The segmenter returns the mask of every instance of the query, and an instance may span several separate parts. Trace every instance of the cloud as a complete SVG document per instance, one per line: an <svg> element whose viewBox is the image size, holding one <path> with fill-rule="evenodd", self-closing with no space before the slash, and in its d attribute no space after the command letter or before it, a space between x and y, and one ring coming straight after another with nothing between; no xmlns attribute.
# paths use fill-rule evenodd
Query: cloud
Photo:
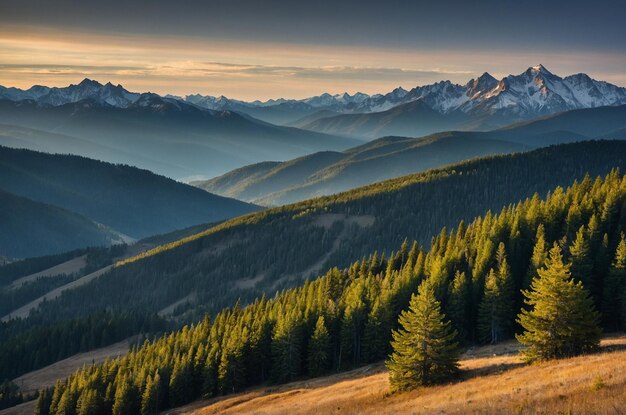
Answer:
<svg viewBox="0 0 626 415"><path fill-rule="evenodd" d="M47 64L0 64L0 72L9 73L32 74L57 74L95 75L101 75L116 74L125 72L138 71L144 74L145 68L137 66L94 65L69 65Z"/></svg>
<svg viewBox="0 0 626 415"><path fill-rule="evenodd" d="M313 67L297 66L262 65L247 65L219 62L186 62L158 66L154 70L154 74L176 76L197 76L216 77L231 76L238 77L271 77L305 79L361 80L365 81L374 80L399 80L403 81L412 80L430 79L434 77L444 77L450 75L472 75L472 71L455 71L434 69L422 70L391 67L328 66Z"/></svg>

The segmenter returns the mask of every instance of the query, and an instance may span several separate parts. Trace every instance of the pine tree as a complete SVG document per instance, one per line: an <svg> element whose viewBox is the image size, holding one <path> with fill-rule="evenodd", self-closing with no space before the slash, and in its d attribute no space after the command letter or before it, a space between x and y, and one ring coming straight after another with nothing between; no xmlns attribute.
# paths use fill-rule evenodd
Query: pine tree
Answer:
<svg viewBox="0 0 626 415"><path fill-rule="evenodd" d="M358 365L362 354L361 349L363 333L367 314L366 305L364 301L365 289L361 279L358 284L348 291L345 301L346 305L343 318L341 322L341 344L342 356L341 367L345 368L351 366Z"/></svg>
<svg viewBox="0 0 626 415"><path fill-rule="evenodd" d="M101 409L101 400L96 390L89 388L83 390L77 402L76 409L77 415L92 415L100 413Z"/></svg>
<svg viewBox="0 0 626 415"><path fill-rule="evenodd" d="M243 335L243 331L237 332L233 330L230 334L230 336L225 339L218 369L218 385L222 393L233 393L246 386L247 373L245 365L245 340Z"/></svg>
<svg viewBox="0 0 626 415"><path fill-rule="evenodd" d="M470 341L470 327L472 311L471 306L472 293L471 292L471 281L464 272L457 271L453 280L449 288L449 301L447 307L447 314L458 333L458 337L461 342L466 343Z"/></svg>
<svg viewBox="0 0 626 415"><path fill-rule="evenodd" d="M604 286L603 305L603 315L608 328L612 330L626 329L626 239L622 232L621 238L616 250L615 257L610 269Z"/></svg>
<svg viewBox="0 0 626 415"><path fill-rule="evenodd" d="M408 310L401 313L398 321L403 328L393 332L392 348L393 352L386 364L390 372L390 386L393 391L413 389L418 386L435 384L443 382L454 376L458 371L458 345L456 341L456 331L451 327L451 323L445 320L440 303L436 300L434 290L427 281L420 286L418 295L412 297Z"/></svg>
<svg viewBox="0 0 626 415"><path fill-rule="evenodd" d="M115 393L114 402L112 410L112 415L127 415L139 413L140 405L137 390L130 380L126 377L122 377L117 383L117 388Z"/></svg>
<svg viewBox="0 0 626 415"><path fill-rule="evenodd" d="M362 351L362 361L367 363L381 360L388 354L389 348L389 343L391 335L391 305L389 301L380 294L371 309L364 327Z"/></svg>
<svg viewBox="0 0 626 415"><path fill-rule="evenodd" d="M141 415L147 415L158 414L158 398L160 379L158 372L153 377L149 375L147 379L145 389L142 396L141 407Z"/></svg>
<svg viewBox="0 0 626 415"><path fill-rule="evenodd" d="M314 331L309 341L308 350L308 372L310 376L319 376L327 371L330 363L330 353L331 339L327 328L325 322L324 316L320 316L317 320Z"/></svg>
<svg viewBox="0 0 626 415"><path fill-rule="evenodd" d="M538 269L543 267L547 258L547 250L545 236L545 229L543 224L538 224L535 240L535 243L526 279L524 282L524 287L529 287L532 280L536 274Z"/></svg>
<svg viewBox="0 0 626 415"><path fill-rule="evenodd" d="M189 364L183 357L175 362L173 370L170 378L169 389L169 400L172 406L178 406L189 402L190 398L189 394L191 389L190 386L191 377L189 371Z"/></svg>
<svg viewBox="0 0 626 415"><path fill-rule="evenodd" d="M563 264L562 249L555 243L549 254L545 267L538 271L538 275L531 284L531 290L524 290L525 303L532 308L523 310L518 316L518 322L525 330L523 334L517 336L518 340L528 347L523 353L527 361L532 361L571 356L595 350L599 345L601 332L598 326L599 315L595 310L591 298L580 282L575 282L571 277L569 264Z"/></svg>
<svg viewBox="0 0 626 415"><path fill-rule="evenodd" d="M36 404L35 411L35 415L50 415L50 407L52 400L52 390L49 388L45 388L39 392Z"/></svg>
<svg viewBox="0 0 626 415"><path fill-rule="evenodd" d="M272 344L273 367L272 379L276 382L285 382L293 379L301 374L303 336L301 319L298 312L293 312L278 319L275 329Z"/></svg>
<svg viewBox="0 0 626 415"><path fill-rule="evenodd" d="M575 281L580 281L587 290L591 292L593 285L592 278L593 264L593 260L591 259L589 242L586 234L586 230L584 226L581 226L577 232L575 241L570 248L571 260L571 274Z"/></svg>
<svg viewBox="0 0 626 415"><path fill-rule="evenodd" d="M512 305L514 300L514 289L511 275L506 256L504 243L500 243L496 254L497 266L497 272L491 269L486 280L484 297L480 305L479 312L479 332L482 340L493 344L497 343L505 338L509 330L514 317Z"/></svg>

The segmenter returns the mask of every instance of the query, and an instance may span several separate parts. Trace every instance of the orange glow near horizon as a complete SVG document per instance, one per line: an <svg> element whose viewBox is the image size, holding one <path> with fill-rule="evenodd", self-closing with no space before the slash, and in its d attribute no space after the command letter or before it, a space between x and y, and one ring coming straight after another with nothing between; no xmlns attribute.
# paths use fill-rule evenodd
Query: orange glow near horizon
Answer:
<svg viewBox="0 0 626 415"><path fill-rule="evenodd" d="M464 83L486 71L497 77L520 72L527 67L541 62L554 72L561 75L584 71L596 78L622 85L626 85L626 75L622 73L625 58L608 55L583 56L579 53L550 54L465 51L410 50L355 47L211 40L201 38L115 35L4 27L0 31L0 85L27 88L35 84L61 86L79 82L85 77L123 85L129 90L181 95L196 93L226 96L239 99L302 98L326 92L335 93L349 92L384 93L398 86L407 88L448 79L454 82ZM584 62L593 62L600 58L609 69L596 70L584 66Z"/></svg>

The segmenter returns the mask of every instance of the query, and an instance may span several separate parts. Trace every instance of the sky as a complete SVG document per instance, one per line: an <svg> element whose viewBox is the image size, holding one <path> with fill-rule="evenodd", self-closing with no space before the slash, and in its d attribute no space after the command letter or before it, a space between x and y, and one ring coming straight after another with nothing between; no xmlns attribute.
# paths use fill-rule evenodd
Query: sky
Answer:
<svg viewBox="0 0 626 415"><path fill-rule="evenodd" d="M242 99L301 98L322 93L384 93L398 86L408 88L447 79L462 84L486 71L497 77L520 73L528 67L541 63L553 72L562 75L584 72L595 78L626 87L626 0L483 0L409 0L311 1L287 0L118 0L108 1L86 0L0 0L0 85L26 88L36 84L63 86L88 78L122 85L133 91L183 95L197 93Z"/></svg>

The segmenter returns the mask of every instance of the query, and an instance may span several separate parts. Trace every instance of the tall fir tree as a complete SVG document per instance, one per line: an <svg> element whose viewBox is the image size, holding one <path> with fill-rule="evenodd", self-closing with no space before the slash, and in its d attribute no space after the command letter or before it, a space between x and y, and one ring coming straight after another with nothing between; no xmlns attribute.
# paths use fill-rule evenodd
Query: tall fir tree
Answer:
<svg viewBox="0 0 626 415"><path fill-rule="evenodd" d="M535 239L535 243L530 261L529 268L524 283L524 287L529 287L532 280L536 274L538 269L543 267L547 258L547 246L545 236L545 228L543 224L539 224L537 228Z"/></svg>
<svg viewBox="0 0 626 415"><path fill-rule="evenodd" d="M303 331L302 320L298 311L294 311L284 316L280 316L275 327L272 346L273 366L272 380L279 383L292 380L301 374L302 366Z"/></svg>
<svg viewBox="0 0 626 415"><path fill-rule="evenodd" d="M375 300L364 327L362 354L362 361L368 363L381 360L387 356L390 347L389 342L391 337L392 323L392 308L390 300L385 295L381 294Z"/></svg>
<svg viewBox="0 0 626 415"><path fill-rule="evenodd" d="M320 316L317 320L313 333L309 341L308 348L308 372L310 376L319 376L327 371L330 365L331 351L331 340L330 335L326 326L324 316Z"/></svg>
<svg viewBox="0 0 626 415"><path fill-rule="evenodd" d="M593 276L592 273L594 265L591 255L589 242L586 229L582 225L577 232L576 237L572 245L569 249L570 253L571 269L571 274L575 281L580 281L589 292L591 292L594 285L592 280Z"/></svg>
<svg viewBox="0 0 626 415"><path fill-rule="evenodd" d="M50 408L52 401L52 394L53 392L51 388L45 388L40 391L38 395L34 413L37 415L50 415Z"/></svg>
<svg viewBox="0 0 626 415"><path fill-rule="evenodd" d="M112 410L112 415L124 415L135 414L140 411L140 405L139 398L136 387L126 375L122 375L118 383L114 398L114 402Z"/></svg>
<svg viewBox="0 0 626 415"><path fill-rule="evenodd" d="M446 319L441 310L441 306L435 295L433 288L427 281L421 284L418 294L412 297L408 310L401 313L399 321L402 328L393 332L392 347L393 351L386 365L389 370L390 387L392 391L408 390L419 386L437 384L451 379L458 371L458 344L456 340L457 333Z"/></svg>
<svg viewBox="0 0 626 415"><path fill-rule="evenodd" d="M142 395L141 408L141 415L149 415L158 414L159 407L158 403L159 397L158 398L159 390L160 382L161 382L158 370L153 377L149 375L146 381L145 389Z"/></svg>
<svg viewBox="0 0 626 415"><path fill-rule="evenodd" d="M452 282L449 287L447 310L446 314L450 319L458 333L459 342L468 343L470 340L470 327L472 311L471 303L472 299L471 284L471 280L467 277L466 273L457 271Z"/></svg>
<svg viewBox="0 0 626 415"><path fill-rule="evenodd" d="M518 317L518 321L525 331L516 338L528 348L523 351L524 358L530 362L540 360L572 356L595 350L599 345L601 331L598 324L599 316L588 293L580 281L574 281L571 276L570 265L564 263L561 248L555 243L544 268L538 270L538 275L532 282L530 290L524 290L525 302L530 308L522 310Z"/></svg>
<svg viewBox="0 0 626 415"><path fill-rule="evenodd" d="M487 277L485 285L485 293L479 309L479 331L481 340L493 344L497 343L504 339L509 333L514 317L513 305L514 297L514 286L506 255L504 243L500 243L496 255L497 267L497 271L491 269Z"/></svg>
<svg viewBox="0 0 626 415"><path fill-rule="evenodd" d="M626 330L626 240L623 232L616 250L615 257L610 269L604 285L603 305L602 312L606 326L609 330Z"/></svg>
<svg viewBox="0 0 626 415"><path fill-rule="evenodd" d="M91 388L84 389L79 398L76 405L76 415L92 415L101 413L102 407L101 403L101 399L96 390Z"/></svg>

